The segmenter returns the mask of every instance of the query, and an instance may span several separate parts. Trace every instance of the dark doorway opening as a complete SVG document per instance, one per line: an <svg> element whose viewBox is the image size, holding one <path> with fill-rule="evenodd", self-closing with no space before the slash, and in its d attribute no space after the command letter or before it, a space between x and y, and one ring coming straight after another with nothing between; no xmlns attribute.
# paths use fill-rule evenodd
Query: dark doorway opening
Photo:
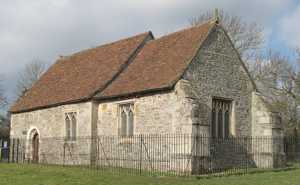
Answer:
<svg viewBox="0 0 300 185"><path fill-rule="evenodd" d="M35 133L32 140L32 162L34 163L38 163L39 161L39 137L38 133Z"/></svg>

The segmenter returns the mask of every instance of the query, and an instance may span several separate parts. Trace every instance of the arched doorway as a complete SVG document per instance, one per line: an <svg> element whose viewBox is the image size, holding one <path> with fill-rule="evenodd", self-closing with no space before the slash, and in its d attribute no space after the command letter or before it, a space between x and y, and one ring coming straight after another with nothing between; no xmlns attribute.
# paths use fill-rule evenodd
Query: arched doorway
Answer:
<svg viewBox="0 0 300 185"><path fill-rule="evenodd" d="M27 160L34 163L38 163L39 161L39 156L40 138L40 134L39 130L35 127L31 127L33 128L29 129L27 137L26 152L25 156Z"/></svg>
<svg viewBox="0 0 300 185"><path fill-rule="evenodd" d="M32 142L32 162L34 163L38 163L39 159L39 137L38 133L36 133L33 135Z"/></svg>

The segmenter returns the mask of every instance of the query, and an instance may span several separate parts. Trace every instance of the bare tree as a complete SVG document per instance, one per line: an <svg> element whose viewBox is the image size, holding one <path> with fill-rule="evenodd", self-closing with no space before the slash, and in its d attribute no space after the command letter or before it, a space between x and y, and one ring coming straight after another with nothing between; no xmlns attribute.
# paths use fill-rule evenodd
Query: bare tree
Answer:
<svg viewBox="0 0 300 185"><path fill-rule="evenodd" d="M296 88L296 92L298 95L297 102L298 100L299 106L300 104L300 95L299 97L300 93L300 72L299 70L295 81ZM300 110L300 107L299 108Z"/></svg>
<svg viewBox="0 0 300 185"><path fill-rule="evenodd" d="M2 80L0 80L0 109L1 109L5 108L8 104L7 98L6 97L4 93L4 89L2 87Z"/></svg>
<svg viewBox="0 0 300 185"><path fill-rule="evenodd" d="M270 50L266 53L268 54L258 56L255 61L251 67L252 75L257 84L259 89L267 98L267 100L273 108L275 110L281 113L282 118L285 130L290 131L297 127L300 128L300 124L298 108L300 104L299 100L300 96L299 90L299 84L298 80L299 76L299 71L298 74L294 65L295 61L290 61L289 58L282 55L278 52Z"/></svg>
<svg viewBox="0 0 300 185"><path fill-rule="evenodd" d="M248 23L245 21L240 17L235 15L229 14L221 10L219 13L219 17L221 25L226 29L233 43L245 61L252 57L261 46L264 41L263 36L263 28L256 23L255 22L251 23ZM215 15L214 14L214 13L210 11L197 16L199 17L194 17L189 20L190 24L194 26L201 24L213 19Z"/></svg>
<svg viewBox="0 0 300 185"><path fill-rule="evenodd" d="M297 57L298 55L297 60L297 64L298 68L296 68L297 72L295 79L295 89L297 96L297 101L299 105L298 107L299 111L299 114L300 114L300 49L298 49L300 48L296 49ZM299 115L299 119L300 119L300 115Z"/></svg>
<svg viewBox="0 0 300 185"><path fill-rule="evenodd" d="M17 96L20 97L24 95L32 86L41 76L45 71L46 70L46 66L44 62L41 61L36 59L37 60L34 60L30 63L27 64L22 72L20 73L19 78L17 82Z"/></svg>

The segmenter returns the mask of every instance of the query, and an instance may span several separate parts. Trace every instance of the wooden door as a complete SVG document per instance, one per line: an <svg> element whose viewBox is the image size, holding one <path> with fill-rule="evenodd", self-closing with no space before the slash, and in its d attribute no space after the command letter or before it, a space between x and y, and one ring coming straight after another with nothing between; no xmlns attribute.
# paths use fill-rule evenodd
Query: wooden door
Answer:
<svg viewBox="0 0 300 185"><path fill-rule="evenodd" d="M39 159L39 135L37 133L33 136L32 145L32 162L34 163L38 163Z"/></svg>

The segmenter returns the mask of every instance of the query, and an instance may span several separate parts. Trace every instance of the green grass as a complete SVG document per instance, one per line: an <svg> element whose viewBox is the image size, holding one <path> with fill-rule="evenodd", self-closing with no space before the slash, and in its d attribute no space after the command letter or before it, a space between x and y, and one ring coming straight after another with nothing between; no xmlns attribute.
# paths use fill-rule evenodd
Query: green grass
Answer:
<svg viewBox="0 0 300 185"><path fill-rule="evenodd" d="M34 165L1 164L0 165L0 185L157 185L175 185L184 184L197 185L195 184L204 185L266 185L270 184L275 185L296 185L300 184L300 169L298 168L285 171L281 171L249 174L245 175L224 177L200 178L192 177L160 177L140 176L136 176L125 174L113 175L112 173L104 171L98 171L75 167L44 166Z"/></svg>

